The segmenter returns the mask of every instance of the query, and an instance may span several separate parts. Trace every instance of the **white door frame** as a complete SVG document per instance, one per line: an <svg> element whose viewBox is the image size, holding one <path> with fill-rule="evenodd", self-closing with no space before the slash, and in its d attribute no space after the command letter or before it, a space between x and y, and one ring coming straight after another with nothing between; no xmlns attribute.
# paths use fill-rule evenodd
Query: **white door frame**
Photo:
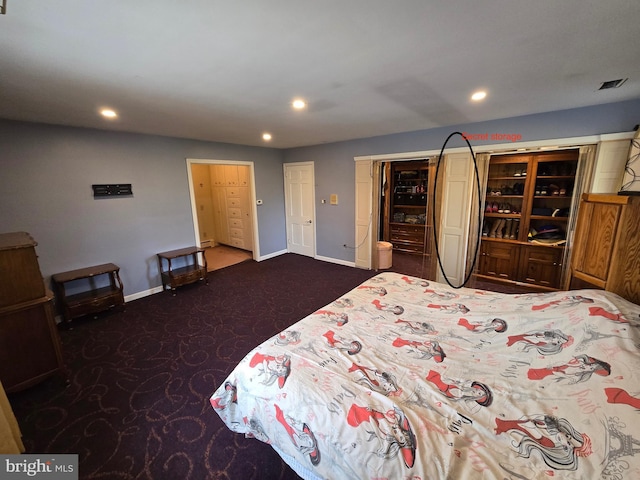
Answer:
<svg viewBox="0 0 640 480"><path fill-rule="evenodd" d="M287 243L287 251L290 251L290 239L291 225L288 212L289 212L290 201L287 183L287 168L294 166L311 166L311 173L312 177L311 182L311 197L312 201L311 216L311 221L313 245L313 251L311 257L316 258L316 247L317 243L315 197L315 165L313 161L308 161L306 162L298 162L284 163L283 166L285 203L285 220Z"/></svg>
<svg viewBox="0 0 640 480"><path fill-rule="evenodd" d="M251 199L250 210L251 214L253 243L252 241L252 251L253 259L257 261L260 259L259 235L257 214L256 207L254 162L250 161L223 160L211 159L197 159L187 158L186 162L191 205L195 244L198 245L200 236L197 218L197 207L191 169L192 164L225 165L237 165L249 167L249 187Z"/></svg>

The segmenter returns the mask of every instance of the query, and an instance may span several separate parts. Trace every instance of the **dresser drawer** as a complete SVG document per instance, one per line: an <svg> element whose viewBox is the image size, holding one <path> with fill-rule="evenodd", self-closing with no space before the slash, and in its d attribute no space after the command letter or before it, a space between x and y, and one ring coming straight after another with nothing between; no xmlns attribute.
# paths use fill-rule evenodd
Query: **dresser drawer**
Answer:
<svg viewBox="0 0 640 480"><path fill-rule="evenodd" d="M405 252L410 253L417 253L421 254L424 253L424 247L422 243L418 244L415 243L405 242L392 241L393 249L396 250Z"/></svg>
<svg viewBox="0 0 640 480"><path fill-rule="evenodd" d="M241 218L230 218L229 223L230 228L238 228L242 229L244 228L243 221Z"/></svg>
<svg viewBox="0 0 640 480"><path fill-rule="evenodd" d="M229 231L229 236L233 238L243 239L244 237L244 230L237 228L230 228Z"/></svg>
<svg viewBox="0 0 640 480"><path fill-rule="evenodd" d="M93 313L97 313L108 309L115 306L124 305L123 293L119 290L108 287L103 288L67 297L66 304L69 319L74 318Z"/></svg>
<svg viewBox="0 0 640 480"><path fill-rule="evenodd" d="M227 211L229 218L241 218L242 216L242 212L240 208L228 208Z"/></svg>
<svg viewBox="0 0 640 480"><path fill-rule="evenodd" d="M396 224L391 226L391 234L400 234L405 235L409 234L414 235L424 235L425 229L425 225L421 224L404 224L400 225Z"/></svg>
<svg viewBox="0 0 640 480"><path fill-rule="evenodd" d="M230 208L241 208L242 204L241 199L239 198L227 198L227 207Z"/></svg>
<svg viewBox="0 0 640 480"><path fill-rule="evenodd" d="M239 248L245 248L245 243L243 239L239 238L231 238L230 241L231 246L233 246Z"/></svg>
<svg viewBox="0 0 640 480"><path fill-rule="evenodd" d="M391 229L391 241L414 241L419 242L422 244L424 243L425 231L424 227L416 227L411 226L406 228L395 228Z"/></svg>

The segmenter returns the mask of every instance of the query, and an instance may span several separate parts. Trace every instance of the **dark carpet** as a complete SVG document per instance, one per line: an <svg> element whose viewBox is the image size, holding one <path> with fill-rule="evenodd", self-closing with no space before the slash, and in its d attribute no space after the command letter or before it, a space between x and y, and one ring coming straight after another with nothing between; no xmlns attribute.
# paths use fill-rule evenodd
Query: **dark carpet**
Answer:
<svg viewBox="0 0 640 480"><path fill-rule="evenodd" d="M176 296L164 292L127 303L126 310L73 321L71 329L61 329L60 333L70 385L57 377L9 397L21 428L27 453L79 453L79 478L84 479L239 479L294 479L298 478L268 445L229 431L211 408L208 398L238 362L255 346L358 285L377 272L332 264L293 254L286 254L263 262L246 262L209 273L209 285L197 284L180 287Z"/></svg>

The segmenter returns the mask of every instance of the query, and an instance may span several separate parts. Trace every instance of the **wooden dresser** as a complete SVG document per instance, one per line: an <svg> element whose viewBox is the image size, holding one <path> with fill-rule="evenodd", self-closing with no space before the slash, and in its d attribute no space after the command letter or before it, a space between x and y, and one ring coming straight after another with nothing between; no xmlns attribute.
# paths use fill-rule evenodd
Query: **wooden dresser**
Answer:
<svg viewBox="0 0 640 480"><path fill-rule="evenodd" d="M50 376L64 371L61 348L53 312L53 294L45 288L34 248L37 244L30 235L24 232L0 234L0 379L7 392L14 392L31 386Z"/></svg>
<svg viewBox="0 0 640 480"><path fill-rule="evenodd" d="M640 305L640 196L631 196L592 194L583 194L581 201L570 268L569 289L590 288L598 288L613 292L635 303Z"/></svg>

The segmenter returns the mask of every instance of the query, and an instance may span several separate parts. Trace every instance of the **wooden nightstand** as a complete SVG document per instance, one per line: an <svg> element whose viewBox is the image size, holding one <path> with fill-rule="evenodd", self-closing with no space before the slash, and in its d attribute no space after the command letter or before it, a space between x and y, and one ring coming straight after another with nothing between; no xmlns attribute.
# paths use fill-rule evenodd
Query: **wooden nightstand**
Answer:
<svg viewBox="0 0 640 480"><path fill-rule="evenodd" d="M203 280L208 284L207 271L207 263L204 249L193 246L180 249L159 253L157 254L163 289L166 290L169 286L174 296L177 287ZM176 268L172 265L172 261L180 258L185 260L180 261L180 266Z"/></svg>
<svg viewBox="0 0 640 480"><path fill-rule="evenodd" d="M56 289L57 297L61 305L65 320L70 321L74 318L89 314L103 311L115 306L124 305L123 285L119 276L119 267L112 263L103 264L56 274L51 277ZM70 288L69 282L76 282L80 291L69 294Z"/></svg>

